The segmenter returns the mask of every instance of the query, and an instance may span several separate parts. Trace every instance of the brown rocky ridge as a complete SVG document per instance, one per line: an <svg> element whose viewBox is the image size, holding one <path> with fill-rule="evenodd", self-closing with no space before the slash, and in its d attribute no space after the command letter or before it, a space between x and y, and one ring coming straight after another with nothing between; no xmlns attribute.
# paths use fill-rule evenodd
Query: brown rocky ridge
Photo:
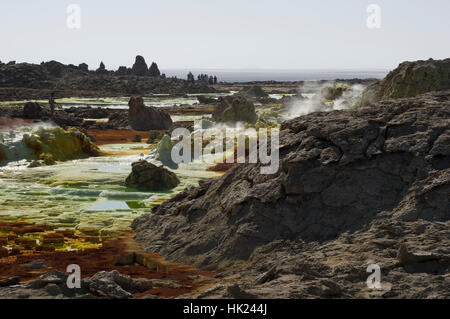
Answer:
<svg viewBox="0 0 450 319"><path fill-rule="evenodd" d="M273 175L260 175L259 164L238 164L220 178L201 182L199 187L186 190L147 214L136 219L132 225L136 233L135 239L145 245L148 250L157 252L171 260L209 269L223 270L222 278L234 278L240 289L219 285L197 297L239 297L239 291L263 298L290 298L335 297L360 298L373 297L450 298L449 280L450 228L450 91L428 93L414 98L382 101L366 108L310 114L282 123L280 139L280 171ZM382 271L382 290L369 290L366 283L368 264L378 264ZM268 271L271 275L259 280Z"/></svg>

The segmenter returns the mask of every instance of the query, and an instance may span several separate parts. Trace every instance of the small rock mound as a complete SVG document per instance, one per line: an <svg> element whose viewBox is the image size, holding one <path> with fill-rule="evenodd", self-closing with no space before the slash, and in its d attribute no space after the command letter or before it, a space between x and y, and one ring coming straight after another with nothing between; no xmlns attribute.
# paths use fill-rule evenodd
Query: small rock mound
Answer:
<svg viewBox="0 0 450 319"><path fill-rule="evenodd" d="M268 97L269 95L268 93L263 90L260 86L256 85L252 86L250 86L242 88L239 94L244 96L248 98L257 98Z"/></svg>
<svg viewBox="0 0 450 319"><path fill-rule="evenodd" d="M257 122L258 118L256 113L254 104L250 101L243 97L239 96L229 96L225 97L219 97L218 104L215 108L212 115L213 119L218 122L231 123L242 122L249 123L253 124Z"/></svg>
<svg viewBox="0 0 450 319"><path fill-rule="evenodd" d="M144 160L143 161L139 161L132 164L132 171L130 175L126 179L125 183L127 187L140 189L145 190L169 190L175 188L180 182L176 175L172 172L168 170L163 167L158 167Z"/></svg>
<svg viewBox="0 0 450 319"><path fill-rule="evenodd" d="M28 102L24 105L23 112L23 118L28 119L40 119L43 117L48 116L48 111L43 108L36 102Z"/></svg>

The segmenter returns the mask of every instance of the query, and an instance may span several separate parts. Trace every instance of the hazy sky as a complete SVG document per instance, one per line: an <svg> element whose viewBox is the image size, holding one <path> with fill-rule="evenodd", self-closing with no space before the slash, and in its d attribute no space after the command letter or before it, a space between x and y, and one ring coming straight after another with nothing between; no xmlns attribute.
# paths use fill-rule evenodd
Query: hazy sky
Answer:
<svg viewBox="0 0 450 319"><path fill-rule="evenodd" d="M82 62L88 63L91 69L97 68L100 61L104 61L108 69L114 69L121 65L131 66L137 54L143 55L149 64L155 60L161 69L182 68L311 69L391 69L404 60L450 57L450 0L242 0L131 0L127 1L99 0L38 0L15 0L0 2L0 37L1 41L0 60L4 62L12 60L37 63L54 59L66 63L78 64ZM377 3L381 8L381 29L369 29L365 23L369 15L366 11L368 4ZM79 4L81 9L81 29L69 29L66 24L68 4Z"/></svg>

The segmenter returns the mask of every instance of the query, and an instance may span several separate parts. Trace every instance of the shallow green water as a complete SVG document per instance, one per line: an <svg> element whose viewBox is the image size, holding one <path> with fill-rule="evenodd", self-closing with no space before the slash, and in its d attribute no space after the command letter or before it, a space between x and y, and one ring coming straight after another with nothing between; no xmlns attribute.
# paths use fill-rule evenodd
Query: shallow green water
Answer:
<svg viewBox="0 0 450 319"><path fill-rule="evenodd" d="M122 186L127 176L131 171L131 163L139 159L139 155L125 156L102 157L71 161L52 166L33 168L26 168L23 162L11 163L7 166L0 168L0 218L7 216L40 224L50 224L55 226L59 229L74 229L89 235L106 235L111 233L129 231L132 220L142 214L151 212L152 207L156 206L187 187L198 185L198 179L219 176L215 173L206 171L206 164L182 165L175 171L181 182L179 186L172 191L158 192L144 192ZM134 147L134 145L106 145L104 149L118 148L125 150Z"/></svg>

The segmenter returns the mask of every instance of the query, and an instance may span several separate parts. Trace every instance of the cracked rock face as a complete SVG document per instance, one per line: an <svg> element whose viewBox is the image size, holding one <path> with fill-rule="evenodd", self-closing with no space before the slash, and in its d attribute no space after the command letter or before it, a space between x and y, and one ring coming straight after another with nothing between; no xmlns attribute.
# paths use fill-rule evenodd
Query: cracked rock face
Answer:
<svg viewBox="0 0 450 319"><path fill-rule="evenodd" d="M450 59L438 60L430 59L426 61L403 62L394 70L389 73L384 79L371 85L364 91L361 102L362 107L378 101L393 98L401 98L414 97L420 94L433 91L441 91L450 89Z"/></svg>
<svg viewBox="0 0 450 319"><path fill-rule="evenodd" d="M185 191L160 206L151 214L141 216L133 222L137 240L146 244L147 248L174 260L209 268L229 266L253 260L257 263L257 256L267 256L266 263L275 262L280 242L320 251L334 244L341 248L350 238L356 259L361 258L366 250L378 251L383 258L395 258L395 253L385 256L387 246L397 251L397 243L408 239L405 234L414 237L413 244L426 239L427 248L450 249L449 236L443 241L450 217L450 163L449 158L450 90L437 93L429 93L415 98L384 101L363 109L310 114L283 123L280 136L280 171L274 175L261 175L259 165L239 164L218 179L201 182L199 187ZM362 244L362 239L381 240L381 244ZM431 238L427 232L437 226L440 230ZM343 250L343 259L352 260Z"/></svg>

